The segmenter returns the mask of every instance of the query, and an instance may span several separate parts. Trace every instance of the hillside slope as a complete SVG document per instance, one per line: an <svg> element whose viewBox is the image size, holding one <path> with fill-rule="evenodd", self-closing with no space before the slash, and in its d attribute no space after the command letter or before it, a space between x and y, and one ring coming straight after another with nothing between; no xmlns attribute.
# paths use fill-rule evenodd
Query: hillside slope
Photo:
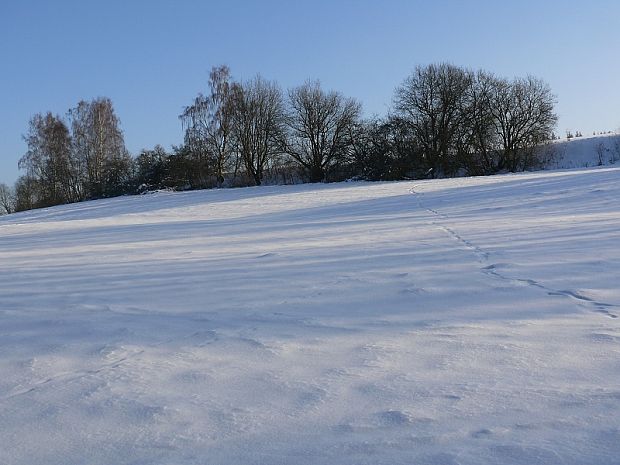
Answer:
<svg viewBox="0 0 620 465"><path fill-rule="evenodd" d="M550 161L548 169L564 169L579 168L620 164L620 134L611 133L609 134L590 136L583 136L570 139L557 140L553 144L556 154L553 160Z"/></svg>
<svg viewBox="0 0 620 465"><path fill-rule="evenodd" d="M0 463L5 465L68 464L460 464L613 464L620 455L620 202L620 168L594 169L413 182L286 186L155 194L82 203L0 217Z"/></svg>

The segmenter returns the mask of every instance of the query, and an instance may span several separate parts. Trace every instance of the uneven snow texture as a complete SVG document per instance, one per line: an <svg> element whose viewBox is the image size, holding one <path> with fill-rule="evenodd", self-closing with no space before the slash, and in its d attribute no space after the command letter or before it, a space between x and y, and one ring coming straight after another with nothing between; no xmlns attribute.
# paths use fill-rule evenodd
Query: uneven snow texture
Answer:
<svg viewBox="0 0 620 465"><path fill-rule="evenodd" d="M606 168L433 181L290 186L155 194L98 201L15 214L0 220L0 465L129 464L463 464L618 464L620 458L620 168Z"/></svg>

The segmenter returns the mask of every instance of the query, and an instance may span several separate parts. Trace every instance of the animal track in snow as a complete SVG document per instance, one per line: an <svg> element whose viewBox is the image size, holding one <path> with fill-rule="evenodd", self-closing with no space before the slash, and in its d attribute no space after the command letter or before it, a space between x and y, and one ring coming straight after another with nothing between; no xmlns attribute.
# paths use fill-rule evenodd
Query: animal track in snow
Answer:
<svg viewBox="0 0 620 465"><path fill-rule="evenodd" d="M609 308L618 308L618 305L600 302L574 291L566 290L555 290L539 282L532 279L522 278L513 278L503 274L497 270L507 264L496 263L482 267L481 271L489 276L508 282L514 286L529 286L545 290L549 296L561 296L570 298L579 302L584 305L595 307L594 311L605 315L614 319L618 318L617 314L610 311ZM463 237L453 229L445 225L431 220L431 224L436 226L450 236L470 250L476 255L480 263L486 263L490 256L490 254ZM443 220L449 219L449 216L429 207L424 206L421 200L421 194L415 191L415 186L408 191L415 196L420 208Z"/></svg>
<svg viewBox="0 0 620 465"><path fill-rule="evenodd" d="M498 269L502 264L494 264L481 268L485 273L496 278L509 282L514 285L525 285L535 287L546 291L548 296L554 296L567 297L577 301L584 305L595 307L594 311L601 313L611 318L618 318L618 315L608 310L608 308L617 308L617 305L597 301L591 298L582 295L577 292L566 290L555 290L537 281L530 279L522 279L509 277L499 272Z"/></svg>

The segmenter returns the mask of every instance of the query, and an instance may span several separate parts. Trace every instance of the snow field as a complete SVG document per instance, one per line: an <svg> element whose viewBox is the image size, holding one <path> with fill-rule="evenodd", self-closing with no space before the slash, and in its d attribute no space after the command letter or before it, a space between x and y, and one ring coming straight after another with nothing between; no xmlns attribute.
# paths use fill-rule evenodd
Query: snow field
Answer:
<svg viewBox="0 0 620 465"><path fill-rule="evenodd" d="M0 221L0 464L384 464L614 464L620 455L620 248L620 170L616 168L594 169L431 181L290 186L146 195L91 202L11 215Z"/></svg>

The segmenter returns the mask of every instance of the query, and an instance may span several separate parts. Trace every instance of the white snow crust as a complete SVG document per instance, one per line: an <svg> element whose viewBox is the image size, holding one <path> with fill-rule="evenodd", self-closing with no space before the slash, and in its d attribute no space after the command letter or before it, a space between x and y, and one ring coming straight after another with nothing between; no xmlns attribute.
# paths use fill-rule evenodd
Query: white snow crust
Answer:
<svg viewBox="0 0 620 465"><path fill-rule="evenodd" d="M620 241L620 168L609 167L486 177L408 182L286 186L154 194L88 202L0 217L0 465L131 464L391 464L470 465L491 464L616 464L620 462Z"/></svg>

